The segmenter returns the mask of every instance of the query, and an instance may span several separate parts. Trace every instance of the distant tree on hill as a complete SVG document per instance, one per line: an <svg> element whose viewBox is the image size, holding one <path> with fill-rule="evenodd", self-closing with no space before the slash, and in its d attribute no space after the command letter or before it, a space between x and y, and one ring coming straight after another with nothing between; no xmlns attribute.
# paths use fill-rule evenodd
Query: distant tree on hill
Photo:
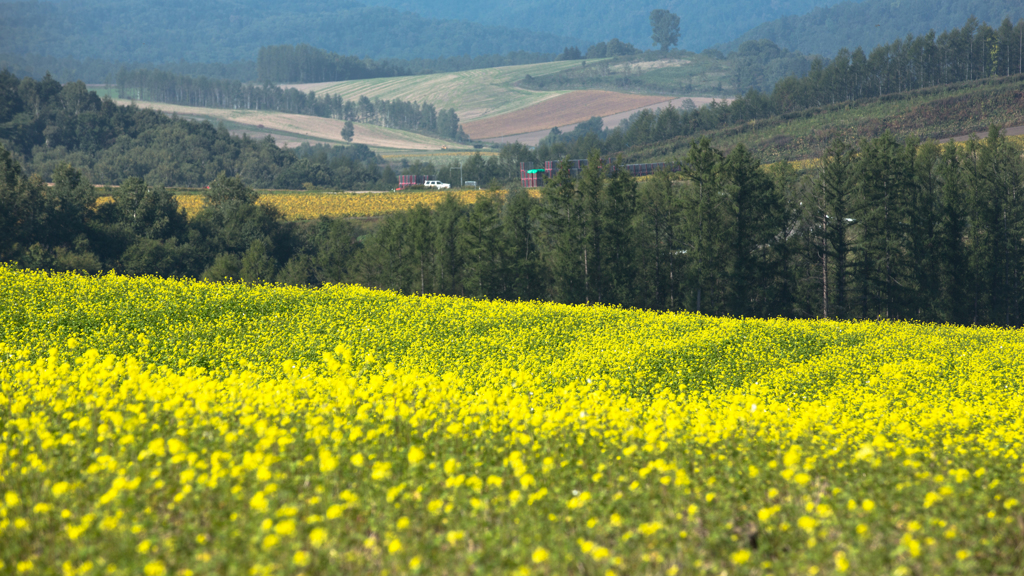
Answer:
<svg viewBox="0 0 1024 576"><path fill-rule="evenodd" d="M570 47L565 47L562 53L557 58L557 60L578 60L583 58L583 55L579 48L575 46Z"/></svg>
<svg viewBox="0 0 1024 576"><path fill-rule="evenodd" d="M668 47L674 45L678 45L680 20L679 16L663 9L656 9L651 11L650 16L650 21L652 29L652 39L655 44L660 45L662 51L667 51Z"/></svg>
<svg viewBox="0 0 1024 576"><path fill-rule="evenodd" d="M344 140L348 142L351 142L354 136L354 124L350 121L346 121L342 130L341 135Z"/></svg>

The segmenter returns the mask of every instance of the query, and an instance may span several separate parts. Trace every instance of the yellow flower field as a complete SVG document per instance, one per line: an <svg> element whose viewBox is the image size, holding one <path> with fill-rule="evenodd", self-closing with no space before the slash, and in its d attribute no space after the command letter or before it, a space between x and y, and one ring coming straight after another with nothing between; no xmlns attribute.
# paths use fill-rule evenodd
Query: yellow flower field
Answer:
<svg viewBox="0 0 1024 576"><path fill-rule="evenodd" d="M1024 339L1019 331L917 324L733 319L539 303L493 303L444 297L409 297L350 286L309 289L106 276L51 275L0 268L0 573L23 574L804 574L993 574L1019 571L1024 547L1024 398Z"/></svg>
<svg viewBox="0 0 1024 576"><path fill-rule="evenodd" d="M340 217L373 217L411 209L420 204L431 207L443 201L448 191L410 191L404 192L364 193L325 192L321 193L279 193L261 194L257 203L277 207L288 220L302 220L313 219L323 216L335 218ZM178 204L191 216L197 214L204 206L204 196L196 194L175 195ZM477 190L468 189L450 191L452 195L464 203L473 205L480 196L492 193L486 190ZM99 199L100 204L112 201L112 197L107 196ZM539 190L531 190L530 194L535 197L539 197ZM504 190L497 193L504 194Z"/></svg>

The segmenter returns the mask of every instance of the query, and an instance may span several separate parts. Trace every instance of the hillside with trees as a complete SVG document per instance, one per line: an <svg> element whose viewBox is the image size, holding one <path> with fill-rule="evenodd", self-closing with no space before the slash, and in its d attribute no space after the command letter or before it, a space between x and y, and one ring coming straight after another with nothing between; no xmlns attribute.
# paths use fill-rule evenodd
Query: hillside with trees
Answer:
<svg viewBox="0 0 1024 576"><path fill-rule="evenodd" d="M314 154L300 158L295 152L278 147L271 139L255 140L231 136L225 128L166 116L159 112L134 106L119 106L108 99L101 99L80 82L62 85L48 77L38 81L27 78L21 80L7 72L0 72L0 142L21 162L28 173L35 173L46 179L54 179L64 165L72 165L94 183L120 184L131 178L140 178L155 186L203 187L221 174L238 178L247 185L268 188L301 188L304 183L336 188L387 189L396 183L395 174L363 146L344 147L349 151L327 157Z"/></svg>
<svg viewBox="0 0 1024 576"><path fill-rule="evenodd" d="M866 52L877 46L908 35L924 35L933 30L937 33L959 26L971 17L996 27L1008 17L1012 28L1024 15L1024 6L1018 0L902 0L895 2L888 0L864 0L855 2L847 1L828 7L819 7L806 14L786 16L760 25L729 41L716 47L727 52L736 49L746 41L766 39L785 49L831 57L844 47L861 46ZM1006 32L1000 27L995 30L996 35Z"/></svg>
<svg viewBox="0 0 1024 576"><path fill-rule="evenodd" d="M370 99L364 96L356 100L343 100L340 96L326 95L319 97L313 92L304 93L294 88L285 89L268 84L262 86L231 81L175 75L160 71L142 70L129 71L123 70L117 75L117 88L119 97L205 108L219 108L237 110L266 110L376 124L384 127L410 131L451 140L467 140L454 109L437 109L429 103L408 102L397 99L390 100Z"/></svg>
<svg viewBox="0 0 1024 576"><path fill-rule="evenodd" d="M645 0L628 2L621 0L593 0L585 3L572 0L499 0L491 2L476 2L469 0L365 0L367 4L392 7L442 18L461 19L489 25L508 26L510 22L522 22L532 30L579 39L580 48L615 37L645 50L657 46L652 40L650 17L651 10L664 9L680 17L684 23L679 29L678 48L698 52L736 37L757 25L788 15L805 14L814 8L836 4L840 0L776 0L768 3L751 0Z"/></svg>
<svg viewBox="0 0 1024 576"><path fill-rule="evenodd" d="M519 50L554 53L573 43L571 39L536 31L529 22L519 27L506 27L510 20L498 25L483 25L456 20L441 20L384 7L375 7L348 0L326 4L312 0L298 0L286 3L261 0L243 2L183 0L176 2L137 2L133 0L80 0L53 2L0 2L0 55L90 59L129 63L212 62L255 61L261 46L304 43L333 52L363 58L428 58L506 53Z"/></svg>
<svg viewBox="0 0 1024 576"><path fill-rule="evenodd" d="M564 136L535 151L546 160L559 159L564 152L579 157L595 146L606 156L624 152L627 160L641 162L665 158L687 148L695 136L709 134L749 143L759 131L769 133L786 143L798 140L796 136L786 136L784 128L768 131L794 120L822 115L807 138L815 145L806 147L803 154L784 154L781 158L806 157L810 147L817 153L838 128L848 128L862 136L876 136L885 130L885 122L891 122L895 131L923 130L928 136L951 136L982 128L976 122L985 114L1001 114L1006 121L1021 121L1020 79L1024 73L1024 58L1014 38L1024 33L1024 20L1001 36L991 36L992 29L970 18L963 26L938 35L928 34L879 46L869 51L843 49L831 62L815 57L806 76L791 75L777 82L769 93L752 90L732 101L689 110L666 108L659 111L642 110L618 127L604 129L601 125L566 144ZM860 102L904 99L919 99L918 117L908 118L891 115L863 116L855 109L841 123L830 124L827 114L838 114ZM778 147L779 142L766 142L765 148Z"/></svg>

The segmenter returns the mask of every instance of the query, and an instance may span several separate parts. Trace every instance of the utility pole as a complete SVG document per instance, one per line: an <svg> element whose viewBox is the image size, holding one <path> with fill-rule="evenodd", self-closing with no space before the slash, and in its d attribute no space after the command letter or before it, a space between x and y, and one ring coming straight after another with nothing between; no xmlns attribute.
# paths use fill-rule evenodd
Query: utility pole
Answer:
<svg viewBox="0 0 1024 576"><path fill-rule="evenodd" d="M460 171L460 186L458 187L462 188L463 186L463 179L462 162L460 158L459 162L459 166L458 167ZM454 166L450 166L449 169L449 179L451 180L452 178L451 173L453 169L454 171Z"/></svg>

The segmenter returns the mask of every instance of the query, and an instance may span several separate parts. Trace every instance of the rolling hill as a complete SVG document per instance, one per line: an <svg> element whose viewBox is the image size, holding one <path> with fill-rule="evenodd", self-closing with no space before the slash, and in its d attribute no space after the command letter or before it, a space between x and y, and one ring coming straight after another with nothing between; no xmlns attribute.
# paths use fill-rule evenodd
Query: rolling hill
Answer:
<svg viewBox="0 0 1024 576"><path fill-rule="evenodd" d="M635 44L638 48L645 49L652 47L649 14L653 9L667 9L682 17L679 48L697 51L733 38L762 23L772 21L786 15L803 14L815 8L835 4L840 0L775 0L768 2L753 0L591 0L585 3L574 0L497 0L490 2L478 2L471 0L363 0L368 4L407 10L440 18L455 18L497 26L523 26L531 30L580 39L584 43L579 47L584 50L590 44L615 38Z"/></svg>
<svg viewBox="0 0 1024 576"><path fill-rule="evenodd" d="M623 158L631 162L647 162L677 159L698 137L707 136L717 148L729 149L741 143L765 162L801 160L820 156L832 139L839 138L854 143L862 139L877 137L887 131L901 138L936 139L962 138L968 133L983 133L992 125L1009 128L1008 134L1019 135L1024 124L1024 74L920 89L881 97L827 105L760 120L736 124L690 136L682 136L625 151Z"/></svg>
<svg viewBox="0 0 1024 576"><path fill-rule="evenodd" d="M347 143L339 136L344 124L341 120L271 111L239 110L193 107L153 102L134 101L136 106L158 110L183 118L222 124L234 135L247 135L255 140L271 135L280 146L293 147L301 143L343 145ZM451 142L402 130L397 130L369 124L356 123L353 143L367 145L374 149L393 149L419 151L448 149L471 150L470 146L460 146ZM114 100L118 105L129 105L134 102L128 100Z"/></svg>
<svg viewBox="0 0 1024 576"><path fill-rule="evenodd" d="M910 34L919 35L935 29L936 33L962 26L971 16L996 28L1007 16L1014 23L1024 16L1024 5L1018 0L866 0L857 2L848 1L829 7L819 7L804 15L792 15L759 25L732 41L720 44L719 48L725 51L735 50L744 42L750 40L767 39L784 48L810 54L832 56L840 49L861 46L867 51L876 46Z"/></svg>
<svg viewBox="0 0 1024 576"><path fill-rule="evenodd" d="M349 0L327 3L310 0L296 0L284 3L267 0L147 0L79 0L55 2L0 2L0 54L31 54L61 58L96 59L118 62L167 63L183 59L192 62L230 62L238 60L255 61L260 46L305 43L337 53L372 58L411 58L504 53L517 50L550 53L559 51L574 40L534 30L527 23L517 28L500 25L483 25L457 20L443 20L381 6L368 6Z"/></svg>

